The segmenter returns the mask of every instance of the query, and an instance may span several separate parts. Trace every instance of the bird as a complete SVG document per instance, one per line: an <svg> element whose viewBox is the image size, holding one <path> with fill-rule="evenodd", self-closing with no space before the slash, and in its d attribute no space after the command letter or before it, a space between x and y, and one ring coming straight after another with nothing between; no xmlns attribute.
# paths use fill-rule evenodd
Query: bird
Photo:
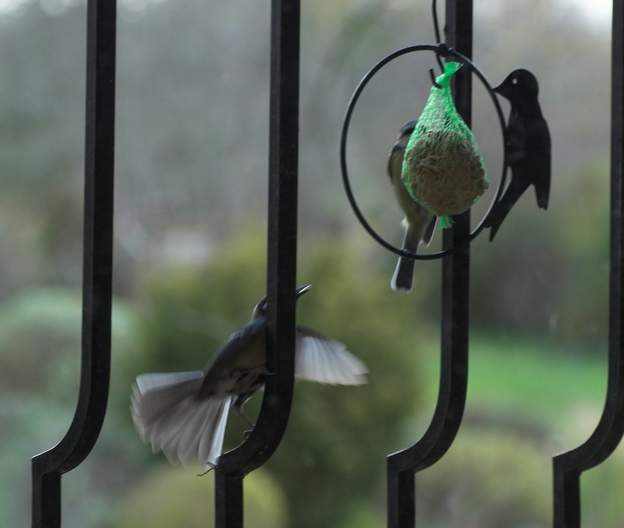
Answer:
<svg viewBox="0 0 624 528"><path fill-rule="evenodd" d="M143 441L150 444L154 453L162 451L171 463L189 466L198 462L210 470L214 468L222 451L228 415L231 407L242 417L249 421L243 413L243 406L264 384L269 373L266 366L267 297L265 295L254 307L250 321L231 335L204 370L186 372L141 374L135 379L131 400L131 412L135 427ZM296 325L295 374L297 378L335 385L360 385L367 382L368 369L362 361L349 352L344 344L326 337L307 327ZM311 284L307 284L296 288L296 300L310 290Z"/></svg>
<svg viewBox="0 0 624 528"><path fill-rule="evenodd" d="M396 199L405 216L402 222L405 230L402 249L414 253L416 252L421 242L427 245L431 242L435 229L436 217L411 197L404 185L401 177L404 157L406 146L416 126L416 121L409 121L401 128L388 157L387 172L394 190ZM414 260L406 257L399 257L391 282L391 289L396 290L410 291L413 287L414 265Z"/></svg>
<svg viewBox="0 0 624 528"><path fill-rule="evenodd" d="M551 175L551 139L548 125L542 113L538 99L539 87L536 77L526 69L518 69L511 72L494 91L510 101L511 108L509 118L506 126L507 138L505 149L509 166L511 170L511 180L501 198L493 204L491 213L488 217L485 226L490 228L490 241L493 240L502 223L514 205L531 184L534 188L538 207L548 209Z"/></svg>

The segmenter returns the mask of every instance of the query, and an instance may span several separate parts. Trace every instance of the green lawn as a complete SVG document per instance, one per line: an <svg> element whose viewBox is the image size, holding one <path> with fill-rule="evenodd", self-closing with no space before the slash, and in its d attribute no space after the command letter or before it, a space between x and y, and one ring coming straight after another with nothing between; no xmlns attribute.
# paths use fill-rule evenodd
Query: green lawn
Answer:
<svg viewBox="0 0 624 528"><path fill-rule="evenodd" d="M587 355L567 354L563 350L551 349L546 345L537 341L520 341L493 339L486 336L474 336L471 340L469 375L468 408L485 407L522 411L535 417L549 420L555 419L580 406L600 407L605 396L607 371L606 354ZM427 399L435 398L438 388L439 350L428 354L427 371Z"/></svg>

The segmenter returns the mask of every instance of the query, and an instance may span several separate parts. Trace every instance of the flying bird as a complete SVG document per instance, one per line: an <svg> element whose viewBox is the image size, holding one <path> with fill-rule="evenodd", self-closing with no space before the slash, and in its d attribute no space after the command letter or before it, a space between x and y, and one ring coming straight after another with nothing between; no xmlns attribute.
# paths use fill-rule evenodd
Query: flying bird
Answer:
<svg viewBox="0 0 624 528"><path fill-rule="evenodd" d="M436 217L411 197L403 184L401 176L405 149L415 126L415 121L410 121L402 127L389 155L387 167L388 174L393 187L397 201L405 216L403 223L405 230L402 249L414 253L416 252L421 242L428 245L433 237L436 221ZM414 260L400 256L391 281L391 289L396 290L410 291L413 285L414 267Z"/></svg>
<svg viewBox="0 0 624 528"><path fill-rule="evenodd" d="M209 469L214 468L222 450L228 414L231 406L244 418L243 406L254 393L264 385L267 376L266 359L267 301L265 296L254 307L250 322L230 336L227 342L216 354L211 364L203 371L143 374L136 377L131 402L131 411L135 426L143 441L150 444L154 452L162 451L170 462L188 465L198 461ZM356 385L366 383L367 369L363 362L350 353L344 345L303 326L296 326L295 377L327 384ZM309 290L309 284L296 289L297 300Z"/></svg>
<svg viewBox="0 0 624 528"><path fill-rule="evenodd" d="M507 127L507 143L505 147L511 174L511 180L500 200L495 203L486 224L490 229L490 241L494 238L503 221L514 205L530 185L534 186L538 206L543 209L547 209L549 200L551 173L551 139L547 123L542 113L538 99L539 86L536 78L529 70L519 69L510 73L507 77L494 91L510 101L511 109Z"/></svg>

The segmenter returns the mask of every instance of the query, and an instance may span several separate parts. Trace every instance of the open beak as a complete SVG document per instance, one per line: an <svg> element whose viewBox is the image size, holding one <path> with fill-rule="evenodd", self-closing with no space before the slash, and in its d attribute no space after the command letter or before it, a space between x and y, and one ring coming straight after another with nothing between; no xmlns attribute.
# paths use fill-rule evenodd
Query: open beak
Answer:
<svg viewBox="0 0 624 528"><path fill-rule="evenodd" d="M296 290L296 297L297 299L309 291L312 285L309 283L302 286L299 286Z"/></svg>

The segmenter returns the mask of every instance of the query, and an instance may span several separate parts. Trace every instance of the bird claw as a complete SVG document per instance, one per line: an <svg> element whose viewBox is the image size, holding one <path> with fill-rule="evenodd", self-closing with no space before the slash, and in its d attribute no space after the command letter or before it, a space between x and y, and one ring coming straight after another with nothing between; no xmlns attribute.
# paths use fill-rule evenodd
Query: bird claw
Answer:
<svg viewBox="0 0 624 528"><path fill-rule="evenodd" d="M243 406L234 406L235 410L240 417L253 429L255 425L244 413L242 407Z"/></svg>

